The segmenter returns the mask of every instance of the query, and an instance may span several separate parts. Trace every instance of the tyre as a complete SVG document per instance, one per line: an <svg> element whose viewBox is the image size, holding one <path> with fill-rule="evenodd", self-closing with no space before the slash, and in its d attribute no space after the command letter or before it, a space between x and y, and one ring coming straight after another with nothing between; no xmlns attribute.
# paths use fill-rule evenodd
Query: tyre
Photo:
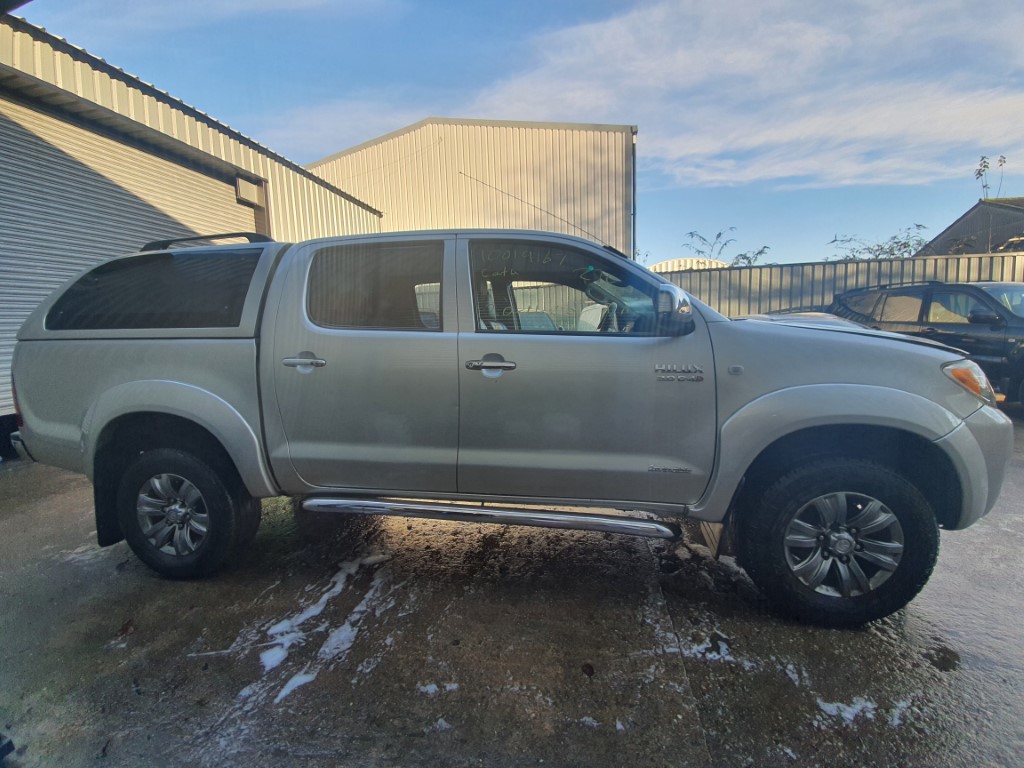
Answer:
<svg viewBox="0 0 1024 768"><path fill-rule="evenodd" d="M176 449L161 448L144 452L124 471L118 487L117 508L121 528L133 552L152 569L167 577L185 579L209 574L221 568L236 556L254 537L260 521L260 504L252 499L236 479L228 479L195 455Z"/></svg>
<svg viewBox="0 0 1024 768"><path fill-rule="evenodd" d="M742 566L780 614L829 627L854 627L888 615L905 606L928 581L938 554L939 534L934 512L921 492L906 478L870 460L835 457L823 459L794 470L770 485L740 519L737 542Z"/></svg>

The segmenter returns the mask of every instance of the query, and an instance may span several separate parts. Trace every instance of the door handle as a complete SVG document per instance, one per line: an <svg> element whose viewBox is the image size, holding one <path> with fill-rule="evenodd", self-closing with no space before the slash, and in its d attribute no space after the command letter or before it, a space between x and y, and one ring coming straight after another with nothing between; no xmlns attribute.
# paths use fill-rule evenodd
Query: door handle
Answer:
<svg viewBox="0 0 1024 768"><path fill-rule="evenodd" d="M283 359L282 364L287 367L299 368L304 367L321 368L327 366L327 361L319 358L293 357Z"/></svg>
<svg viewBox="0 0 1024 768"><path fill-rule="evenodd" d="M516 363L511 361L483 360L470 360L465 362L466 369L474 371L481 370L513 370L517 367Z"/></svg>

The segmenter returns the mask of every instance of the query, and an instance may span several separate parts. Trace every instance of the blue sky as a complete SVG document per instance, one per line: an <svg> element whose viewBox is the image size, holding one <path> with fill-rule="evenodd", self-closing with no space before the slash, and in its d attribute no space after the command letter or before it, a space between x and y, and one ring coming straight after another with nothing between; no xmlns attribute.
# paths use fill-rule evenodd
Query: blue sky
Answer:
<svg viewBox="0 0 1024 768"><path fill-rule="evenodd" d="M1024 197L1024 5L1014 0L993 0L983 5L945 0L740 0L644 2L594 0L430 3L405 0L180 0L34 0L16 13L304 164L430 116L638 125L638 246L650 263L685 255L690 230L708 235L735 226L730 254L769 245L769 262L815 261L836 254L829 241L838 234L878 241L918 222L932 238L982 196L973 172L981 155L992 157L991 196L1000 182L993 158L1007 156L1002 195Z"/></svg>

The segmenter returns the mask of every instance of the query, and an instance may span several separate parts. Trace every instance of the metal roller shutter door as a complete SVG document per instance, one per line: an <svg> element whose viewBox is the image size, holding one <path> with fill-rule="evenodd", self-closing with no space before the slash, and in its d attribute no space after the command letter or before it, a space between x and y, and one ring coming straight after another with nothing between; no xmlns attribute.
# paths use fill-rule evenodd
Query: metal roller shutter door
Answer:
<svg viewBox="0 0 1024 768"><path fill-rule="evenodd" d="M252 231L255 227L254 210L237 203L233 184L40 112L0 96L0 416L13 411L9 371L17 329L38 303L77 271L108 258L137 250L144 242L158 238L231 231Z"/></svg>

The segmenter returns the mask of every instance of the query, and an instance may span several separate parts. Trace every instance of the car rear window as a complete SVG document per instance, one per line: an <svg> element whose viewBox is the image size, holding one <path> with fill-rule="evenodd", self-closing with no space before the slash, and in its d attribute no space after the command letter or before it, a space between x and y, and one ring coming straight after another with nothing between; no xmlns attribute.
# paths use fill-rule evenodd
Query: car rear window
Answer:
<svg viewBox="0 0 1024 768"><path fill-rule="evenodd" d="M844 297L843 302L849 310L865 318L876 319L875 308L881 292L875 291L869 291L871 292L857 293Z"/></svg>
<svg viewBox="0 0 1024 768"><path fill-rule="evenodd" d="M159 329L174 328L229 328L238 326L251 280L262 253L262 248L225 251L188 251L148 254L106 262L82 276L57 300L47 315L46 326L49 330Z"/></svg>

